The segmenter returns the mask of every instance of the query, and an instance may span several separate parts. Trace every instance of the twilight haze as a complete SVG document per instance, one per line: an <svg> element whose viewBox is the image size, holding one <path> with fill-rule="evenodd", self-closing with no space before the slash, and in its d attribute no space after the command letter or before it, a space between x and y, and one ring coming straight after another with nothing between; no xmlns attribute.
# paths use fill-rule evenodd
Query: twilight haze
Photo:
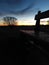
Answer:
<svg viewBox="0 0 49 65"><path fill-rule="evenodd" d="M17 18L18 20L18 25L35 25L36 20L35 22L34 18L35 16L40 9L42 12L48 10L49 10L49 0L0 0L0 19L1 21L2 17L7 16L12 16Z"/></svg>

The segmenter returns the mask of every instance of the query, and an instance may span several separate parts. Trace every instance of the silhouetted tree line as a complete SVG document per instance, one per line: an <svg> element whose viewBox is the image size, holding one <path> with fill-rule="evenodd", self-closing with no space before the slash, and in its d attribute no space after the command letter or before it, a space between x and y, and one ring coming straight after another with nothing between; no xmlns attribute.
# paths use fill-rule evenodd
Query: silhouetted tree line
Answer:
<svg viewBox="0 0 49 65"><path fill-rule="evenodd" d="M15 24L15 21L18 19L14 17L9 17L7 16L3 18L3 21L9 25Z"/></svg>

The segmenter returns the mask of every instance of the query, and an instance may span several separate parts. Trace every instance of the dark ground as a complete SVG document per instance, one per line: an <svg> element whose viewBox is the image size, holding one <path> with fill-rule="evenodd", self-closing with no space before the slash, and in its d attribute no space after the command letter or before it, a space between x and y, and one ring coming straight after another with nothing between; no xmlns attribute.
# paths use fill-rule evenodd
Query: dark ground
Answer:
<svg viewBox="0 0 49 65"><path fill-rule="evenodd" d="M0 65L3 64L10 65L14 64L12 65L21 65L19 64L26 65L38 65L36 64L41 65L49 65L49 58L47 58L47 57L40 49L35 46L34 45L30 46L27 41L25 37L24 39L24 37L21 33L17 27L17 29L14 27L5 27L7 28L4 27L2 28L0 28ZM33 42L32 42L32 43L36 44ZM35 41L36 41L36 40L35 39Z"/></svg>

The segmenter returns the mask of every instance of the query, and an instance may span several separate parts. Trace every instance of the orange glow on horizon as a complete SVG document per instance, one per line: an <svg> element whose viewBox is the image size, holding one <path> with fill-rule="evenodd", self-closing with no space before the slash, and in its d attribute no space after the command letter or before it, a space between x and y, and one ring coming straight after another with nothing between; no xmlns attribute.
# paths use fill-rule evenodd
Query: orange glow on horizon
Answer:
<svg viewBox="0 0 49 65"><path fill-rule="evenodd" d="M40 22L40 25L48 25L48 23L46 22Z"/></svg>
<svg viewBox="0 0 49 65"><path fill-rule="evenodd" d="M22 25L26 26L30 26L35 25L36 21L32 20L22 20L20 21L19 19L18 24L19 26L23 26Z"/></svg>
<svg viewBox="0 0 49 65"><path fill-rule="evenodd" d="M31 20L29 19L29 20L18 20L18 21L15 21L15 23L13 25L15 25L15 26L31 26L36 24L36 21L34 19L32 19ZM3 20L0 20L0 26L8 26L8 24L6 23ZM43 20L41 20L40 25L48 25L48 22L45 22ZM11 25L12 25L12 24Z"/></svg>

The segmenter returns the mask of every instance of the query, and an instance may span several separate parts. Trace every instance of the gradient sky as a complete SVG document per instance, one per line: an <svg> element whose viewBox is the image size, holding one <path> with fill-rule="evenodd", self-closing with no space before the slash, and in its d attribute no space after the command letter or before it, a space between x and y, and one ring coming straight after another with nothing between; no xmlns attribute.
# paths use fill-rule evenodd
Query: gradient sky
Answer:
<svg viewBox="0 0 49 65"><path fill-rule="evenodd" d="M43 12L44 11L49 10L49 0L0 0L0 18L7 15L9 16L13 16L17 18L19 20L23 20L26 21L24 20L34 21L31 19L34 19L36 13L40 10Z"/></svg>

